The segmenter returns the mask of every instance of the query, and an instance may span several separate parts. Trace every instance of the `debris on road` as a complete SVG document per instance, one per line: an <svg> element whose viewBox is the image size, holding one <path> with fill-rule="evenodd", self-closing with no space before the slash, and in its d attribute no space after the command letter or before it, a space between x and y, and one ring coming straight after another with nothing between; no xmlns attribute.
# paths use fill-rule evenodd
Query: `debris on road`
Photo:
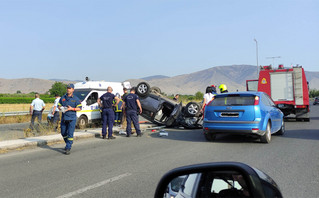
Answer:
<svg viewBox="0 0 319 198"><path fill-rule="evenodd" d="M167 132L163 129L161 129L159 135L160 137L167 136L168 136L168 132Z"/></svg>

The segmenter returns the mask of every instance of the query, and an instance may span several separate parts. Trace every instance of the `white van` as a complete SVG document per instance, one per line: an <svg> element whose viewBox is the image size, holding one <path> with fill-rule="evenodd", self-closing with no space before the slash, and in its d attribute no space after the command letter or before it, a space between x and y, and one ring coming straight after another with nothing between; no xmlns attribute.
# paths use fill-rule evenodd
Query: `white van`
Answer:
<svg viewBox="0 0 319 198"><path fill-rule="evenodd" d="M82 82L76 83L74 85L74 95L76 95L80 100L82 105L82 109L81 111L77 111L77 127L82 128L86 126L86 125L95 121L99 121L101 120L101 116L100 109L97 102L98 98L100 98L103 94L107 92L107 87L110 87L109 86L113 88L113 94L119 93L120 95L124 95L123 89L124 87L128 89L132 88L129 82L122 82L124 83L116 82L94 81L84 81L86 82Z"/></svg>

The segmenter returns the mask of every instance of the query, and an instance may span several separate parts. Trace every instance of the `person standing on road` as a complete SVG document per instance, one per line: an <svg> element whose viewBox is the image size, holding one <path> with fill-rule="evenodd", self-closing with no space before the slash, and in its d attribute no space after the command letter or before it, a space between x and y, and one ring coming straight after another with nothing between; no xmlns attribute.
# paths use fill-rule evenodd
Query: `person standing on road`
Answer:
<svg viewBox="0 0 319 198"><path fill-rule="evenodd" d="M122 112L122 116L121 121L122 119L121 129L126 129L127 125L126 118L126 113L124 108L123 107L123 102L122 104L122 108L121 106ZM124 99L128 94L128 92L127 88L124 87L123 90L124 93L121 98L122 98L123 101Z"/></svg>
<svg viewBox="0 0 319 198"><path fill-rule="evenodd" d="M55 94L55 98L56 98L54 102L53 110L52 112L53 118L50 119L52 119L52 123L51 121L53 128L54 126L54 130L57 131L58 126L58 122L60 119L60 117L58 105L59 102L61 97L60 98L59 94Z"/></svg>
<svg viewBox="0 0 319 198"><path fill-rule="evenodd" d="M67 93L61 97L58 104L58 108L62 111L61 128L61 134L66 144L65 149L65 154L69 156L70 152L73 142L74 133L76 122L77 117L76 115L76 111L80 111L82 108L81 102L77 96L73 95L74 89L74 85L72 84L68 84L67 87Z"/></svg>
<svg viewBox="0 0 319 198"><path fill-rule="evenodd" d="M127 137L130 137L132 132L131 125L131 123L132 121L137 134L137 137L141 137L142 136L141 131L139 126L138 115L138 107L140 115L142 112L142 108L140 103L139 98L135 93L135 87L134 87L130 89L130 94L128 94L124 99L123 106L122 110L124 107L126 114L127 126L126 130L127 134Z"/></svg>
<svg viewBox="0 0 319 198"><path fill-rule="evenodd" d="M102 120L103 124L102 125L102 138L105 139L106 139L106 130L108 126L108 139L115 139L112 134L113 132L113 127L115 116L113 108L117 106L119 102L119 98L115 96L112 92L113 91L112 87L108 87L107 89L107 93L103 94L98 100L98 103L101 108L102 106ZM113 99L114 100L116 101L114 105L113 103Z"/></svg>
<svg viewBox="0 0 319 198"><path fill-rule="evenodd" d="M212 100L213 100L214 96L214 94L212 92L214 91L212 86L208 86L206 89L206 93L204 95L203 100L203 104L201 112L205 113L204 112L205 108L208 103Z"/></svg>
<svg viewBox="0 0 319 198"><path fill-rule="evenodd" d="M121 98L120 94L118 93L117 92L115 96L119 98L119 101L118 106L117 104L114 108L115 116L115 126L120 126L122 121L122 108L123 100ZM113 100L113 103L116 104L116 100Z"/></svg>
<svg viewBox="0 0 319 198"><path fill-rule="evenodd" d="M128 94L127 88L123 88L124 95L123 93L122 98L123 100Z"/></svg>
<svg viewBox="0 0 319 198"><path fill-rule="evenodd" d="M34 130L34 121L36 117L39 124L40 122L41 124L42 116L42 112L43 112L45 108L45 104L43 100L39 98L41 97L40 96L37 92L35 95L35 99L32 102L30 106L30 113L32 117L31 118L30 130Z"/></svg>

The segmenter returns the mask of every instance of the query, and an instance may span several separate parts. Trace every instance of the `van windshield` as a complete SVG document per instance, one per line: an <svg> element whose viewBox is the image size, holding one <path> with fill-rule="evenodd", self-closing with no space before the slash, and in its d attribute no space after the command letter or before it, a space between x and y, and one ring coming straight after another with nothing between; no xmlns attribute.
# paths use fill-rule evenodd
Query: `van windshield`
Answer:
<svg viewBox="0 0 319 198"><path fill-rule="evenodd" d="M72 93L80 99L80 101L83 101L87 95L88 95L90 91L74 91L74 93Z"/></svg>

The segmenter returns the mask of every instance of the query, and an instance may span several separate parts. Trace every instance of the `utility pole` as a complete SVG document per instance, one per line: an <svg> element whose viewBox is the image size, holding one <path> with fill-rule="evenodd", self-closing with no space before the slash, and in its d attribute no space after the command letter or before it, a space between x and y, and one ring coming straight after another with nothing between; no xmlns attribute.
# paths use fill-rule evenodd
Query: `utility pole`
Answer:
<svg viewBox="0 0 319 198"><path fill-rule="evenodd" d="M273 68L275 66L274 63L274 59L279 58L281 58L281 56L276 56L274 57L265 57L268 59L273 59Z"/></svg>
<svg viewBox="0 0 319 198"><path fill-rule="evenodd" d="M259 71L258 58L258 43L256 39L254 38L255 43L256 41L256 53L257 67L257 76L258 78Z"/></svg>

